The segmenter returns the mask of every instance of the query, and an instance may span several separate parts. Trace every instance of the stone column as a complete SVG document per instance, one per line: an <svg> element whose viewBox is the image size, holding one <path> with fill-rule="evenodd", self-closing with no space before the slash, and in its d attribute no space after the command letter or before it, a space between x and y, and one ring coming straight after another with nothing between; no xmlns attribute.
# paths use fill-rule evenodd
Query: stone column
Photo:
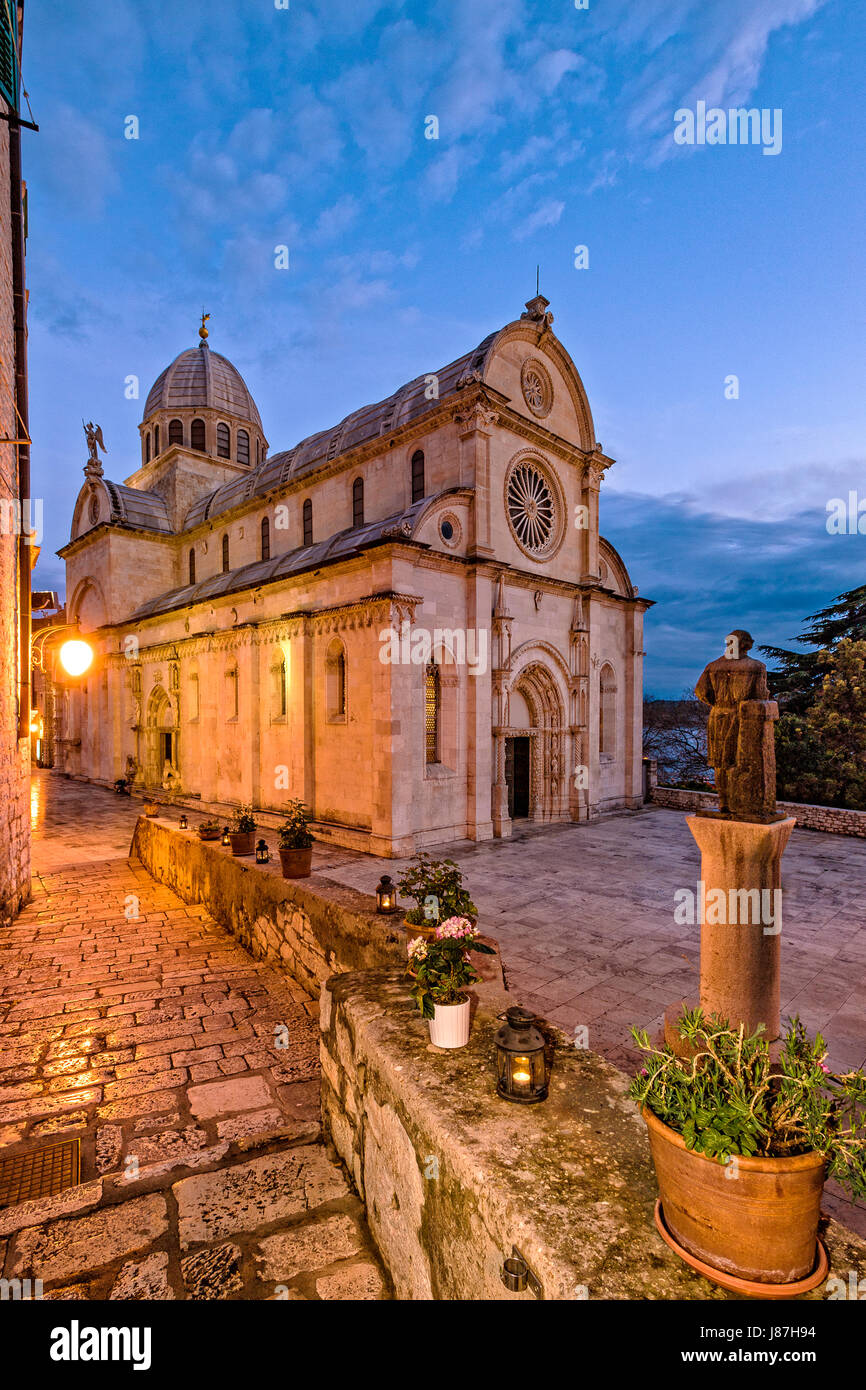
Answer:
<svg viewBox="0 0 866 1390"><path fill-rule="evenodd" d="M494 770L495 779L492 790L492 815L494 836L500 838L510 838L512 831L512 824L508 807L508 788L505 776L505 735L494 729L493 742Z"/></svg>
<svg viewBox="0 0 866 1390"><path fill-rule="evenodd" d="M699 916L701 931L700 978L700 1004L705 1013L727 1018L734 1027L742 1022L750 1032L763 1022L768 1040L776 1040L780 1033L780 952L782 921L781 900L781 858L796 821L793 817L770 822L735 820L716 815L692 815L685 819L701 853L701 877L699 887ZM675 1025L684 1000L670 1007L665 1016L666 1039L673 1044L676 1038Z"/></svg>
<svg viewBox="0 0 866 1390"><path fill-rule="evenodd" d="M491 473L490 442L492 429L498 416L480 397L467 404L459 406L454 416L458 431L461 486L473 488L474 493L470 550L481 555L494 556L495 550L491 535Z"/></svg>

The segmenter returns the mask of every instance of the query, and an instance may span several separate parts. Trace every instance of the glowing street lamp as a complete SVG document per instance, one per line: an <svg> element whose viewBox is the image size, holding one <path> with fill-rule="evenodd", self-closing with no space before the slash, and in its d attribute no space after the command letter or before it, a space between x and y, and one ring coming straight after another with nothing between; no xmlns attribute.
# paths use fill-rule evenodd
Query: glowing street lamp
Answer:
<svg viewBox="0 0 866 1390"><path fill-rule="evenodd" d="M78 677L84 674L89 668L93 660L93 649L89 644L80 638L73 638L65 642L61 647L59 653L60 662L67 674L74 677Z"/></svg>

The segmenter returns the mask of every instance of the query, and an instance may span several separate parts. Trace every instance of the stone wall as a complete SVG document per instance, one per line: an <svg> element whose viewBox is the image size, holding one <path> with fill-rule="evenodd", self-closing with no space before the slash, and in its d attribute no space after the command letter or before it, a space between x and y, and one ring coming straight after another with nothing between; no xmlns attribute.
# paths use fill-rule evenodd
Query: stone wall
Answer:
<svg viewBox="0 0 866 1390"><path fill-rule="evenodd" d="M405 937L397 919L377 914L371 907L371 897L319 878L295 881L282 879L279 862L257 867L251 859L236 858L216 844L201 841L193 831L183 832L159 819L140 818L135 826L129 858L142 864L155 879L173 889L185 902L205 904L210 914L245 946L255 958L271 960L295 979L313 999L318 997L322 984L335 973L398 966L405 962Z"/></svg>
<svg viewBox="0 0 866 1390"><path fill-rule="evenodd" d="M29 807L27 803L27 780L29 772L29 740L18 741L18 704L17 675L19 666L18 589L18 533L14 505L18 497L17 451L14 445L0 444L0 641L0 818L0 926L9 922L29 895ZM0 375L0 435L8 439L19 435L14 406L15 360L9 183L9 126L0 121L0 355L3 365Z"/></svg>
<svg viewBox="0 0 866 1390"><path fill-rule="evenodd" d="M398 1300L533 1299L533 1293L506 1293L500 1278L502 1263L516 1244L542 1283L544 1299L724 1299L732 1297L691 1272L664 1244L652 1221L657 1191L644 1125L627 1095L628 1079L598 1055L576 1049L560 1034L548 1101L533 1107L511 1105L495 1097L492 1058L500 994L482 989L468 1047L450 1053L430 1048L426 1026L411 1003L397 971L335 976L320 993L324 1125L366 1204L369 1227L394 1283ZM825 1238L836 1271L864 1267L866 1244L831 1221Z"/></svg>
<svg viewBox="0 0 866 1390"><path fill-rule="evenodd" d="M778 813L787 817L795 817L798 826L809 829L859 837L866 836L866 812L848 809L779 801L777 805ZM714 809L718 802L715 794L655 785L650 788L649 800L654 804L673 809L693 812L703 809Z"/></svg>

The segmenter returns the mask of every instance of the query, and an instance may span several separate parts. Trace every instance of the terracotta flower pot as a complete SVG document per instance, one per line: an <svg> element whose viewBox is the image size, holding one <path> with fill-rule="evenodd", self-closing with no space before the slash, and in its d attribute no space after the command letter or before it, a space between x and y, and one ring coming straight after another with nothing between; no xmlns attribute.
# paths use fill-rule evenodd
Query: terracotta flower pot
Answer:
<svg viewBox="0 0 866 1390"><path fill-rule="evenodd" d="M145 816L151 818L159 816L159 806L154 802L145 801L143 807Z"/></svg>
<svg viewBox="0 0 866 1390"><path fill-rule="evenodd" d="M817 1234L825 1172L824 1156L814 1153L784 1158L736 1156L736 1177L720 1162L687 1149L682 1137L645 1108L642 1113L647 1125L666 1227L683 1248L714 1269L760 1284L789 1284L807 1278L816 1266Z"/></svg>
<svg viewBox="0 0 866 1390"><path fill-rule="evenodd" d="M435 936L437 923L425 924L418 924L410 922L408 919L404 919L403 925L407 936L407 946L413 940L419 938L426 940L432 940Z"/></svg>
<svg viewBox="0 0 866 1390"><path fill-rule="evenodd" d="M304 848L280 848L279 853L283 876L287 879L295 879L310 876L311 872L312 846Z"/></svg>
<svg viewBox="0 0 866 1390"><path fill-rule="evenodd" d="M197 833L200 839L204 841L215 841L220 839L221 833L219 829L212 829L204 830L199 828Z"/></svg>
<svg viewBox="0 0 866 1390"><path fill-rule="evenodd" d="M470 1030L470 1000L467 998L459 1003L447 1004L434 1003L434 1017L428 1021L430 1038L431 1043L441 1048L455 1048L464 1046L468 1043Z"/></svg>
<svg viewBox="0 0 866 1390"><path fill-rule="evenodd" d="M230 832L230 838L232 854L238 857L254 854L254 838L255 832L251 831L249 832Z"/></svg>

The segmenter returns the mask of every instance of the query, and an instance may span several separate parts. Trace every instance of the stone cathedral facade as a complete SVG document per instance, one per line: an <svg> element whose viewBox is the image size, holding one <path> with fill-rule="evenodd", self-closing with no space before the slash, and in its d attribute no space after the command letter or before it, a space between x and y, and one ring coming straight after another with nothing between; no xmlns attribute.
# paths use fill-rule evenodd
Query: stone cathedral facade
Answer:
<svg viewBox="0 0 866 1390"><path fill-rule="evenodd" d="M98 460L89 460L66 547L67 613L98 650L88 676L61 693L60 766L73 775L110 783L134 763L137 787L171 787L215 810L246 803L277 815L288 797L302 797L312 811L317 836L378 854L401 855L456 839L509 836L516 821L579 821L642 804L642 627L645 608L618 554L599 534L599 488L612 460L601 452L579 372L554 333L547 300L538 295L522 315L442 370L423 376L287 450L270 454L254 398L237 370L202 339L166 367L149 393L140 427L140 464L124 483L108 481Z"/></svg>

